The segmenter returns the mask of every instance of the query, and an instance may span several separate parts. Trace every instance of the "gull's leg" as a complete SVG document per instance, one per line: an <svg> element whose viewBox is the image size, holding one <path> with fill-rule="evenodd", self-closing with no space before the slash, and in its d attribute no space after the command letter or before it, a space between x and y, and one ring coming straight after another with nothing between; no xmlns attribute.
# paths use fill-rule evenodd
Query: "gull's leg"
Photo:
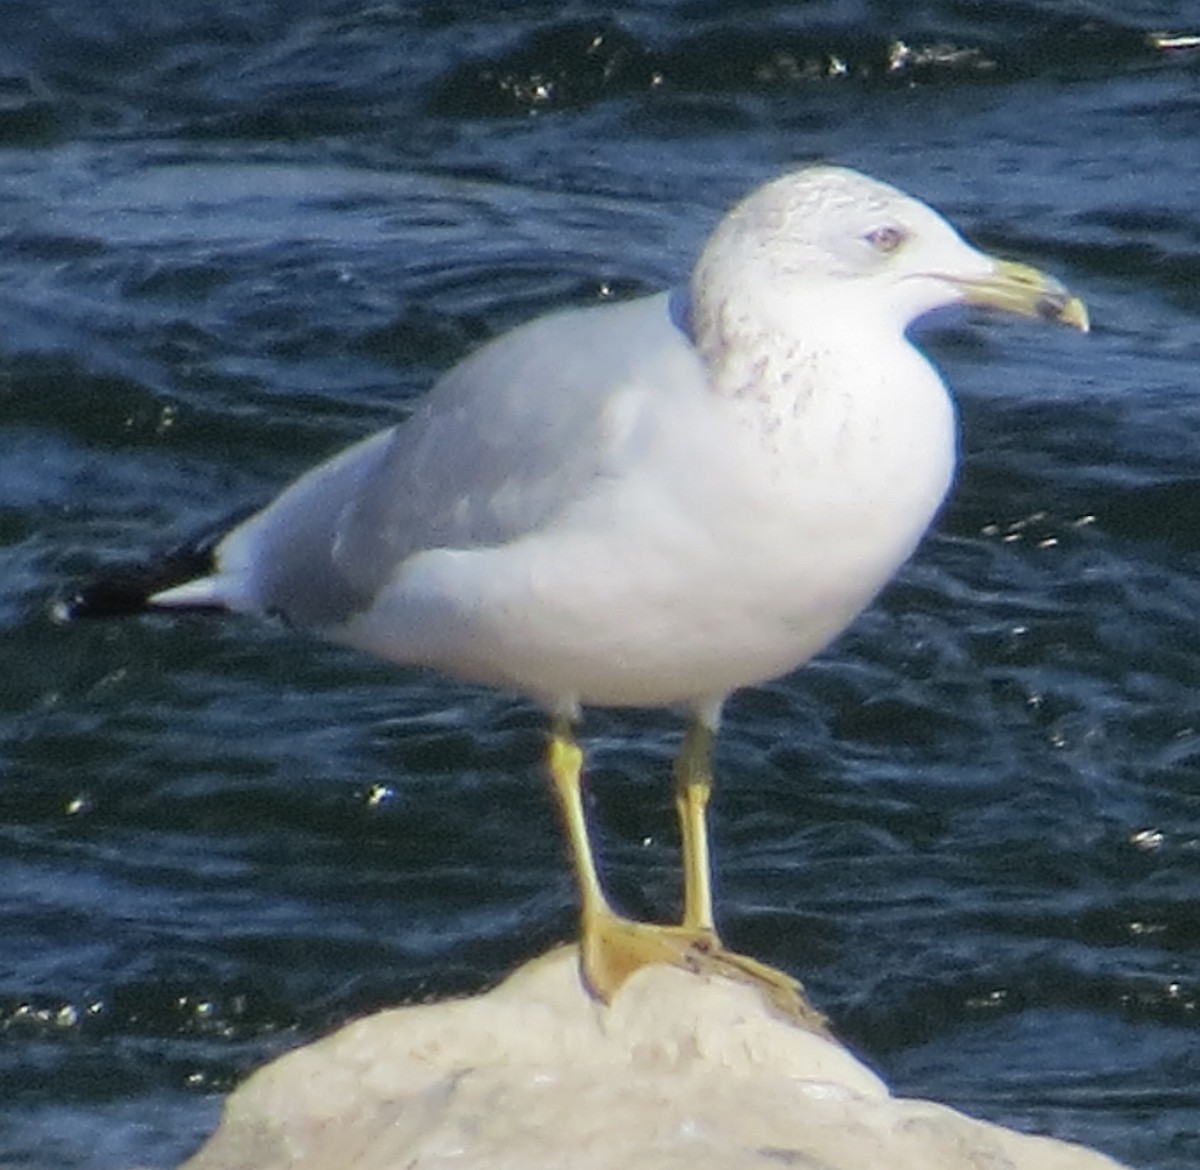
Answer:
<svg viewBox="0 0 1200 1170"><path fill-rule="evenodd" d="M613 914L601 887L591 848L582 799L582 776L583 754L573 735L570 723L566 718L556 718L552 726L547 765L566 830L581 901L582 916L585 925L596 917Z"/></svg>
<svg viewBox="0 0 1200 1170"><path fill-rule="evenodd" d="M633 921L616 913L608 903L599 880L590 845L582 799L582 753L573 736L568 720L560 718L552 726L547 765L567 832L581 901L581 963L585 983L595 997L610 1003L630 975L643 966L662 962L696 972L703 970L714 941L710 932Z"/></svg>
<svg viewBox="0 0 1200 1170"><path fill-rule="evenodd" d="M712 908L711 875L706 816L712 788L711 760L713 731L697 718L689 726L675 764L676 804L680 822L684 875L684 900L683 927L710 932L715 944L716 938Z"/></svg>
<svg viewBox="0 0 1200 1170"><path fill-rule="evenodd" d="M711 781L707 779L712 733L708 728L689 734L692 756L686 750L675 770L679 779L679 804L684 823L687 894L684 924L676 927L631 921L613 911L603 892L592 853L582 801L582 754L565 717L553 722L548 753L548 770L566 828L581 902L581 962L584 980L592 995L610 1003L626 980L641 967L659 962L700 974L721 975L758 986L782 1015L811 1029L824 1032L823 1019L805 1001L799 984L780 972L722 948L713 929L709 890L705 806Z"/></svg>
<svg viewBox="0 0 1200 1170"><path fill-rule="evenodd" d="M784 1016L825 1033L825 1019L808 1003L800 983L783 972L744 955L726 950L716 932L712 907L711 872L706 815L713 785L711 761L714 732L706 722L696 717L687 730L675 765L676 805L680 821L684 876L684 907L682 929L696 940L696 948L706 953L702 969L755 985Z"/></svg>
<svg viewBox="0 0 1200 1170"><path fill-rule="evenodd" d="M603 1001L610 1003L629 976L642 966L662 962L698 971L699 954L692 956L696 939L678 928L635 922L615 913L603 893L592 853L582 799L582 752L575 740L568 720L559 717L552 725L548 757L548 769L566 829L581 902L581 963L584 980L590 992Z"/></svg>

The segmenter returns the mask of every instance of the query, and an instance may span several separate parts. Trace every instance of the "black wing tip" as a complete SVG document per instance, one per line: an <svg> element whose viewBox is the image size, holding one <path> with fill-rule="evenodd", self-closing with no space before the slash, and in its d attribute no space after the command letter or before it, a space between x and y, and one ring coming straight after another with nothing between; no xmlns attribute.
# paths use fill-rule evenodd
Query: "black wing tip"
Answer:
<svg viewBox="0 0 1200 1170"><path fill-rule="evenodd" d="M211 573L215 566L215 549L229 530L258 509L252 507L243 509L206 528L145 563L114 566L57 603L54 608L55 615L63 620L122 617L153 611L158 608L151 599L158 593ZM222 606L202 603L173 609L185 609L192 612L221 612Z"/></svg>
<svg viewBox="0 0 1200 1170"><path fill-rule="evenodd" d="M150 612L201 613L225 613L225 607L219 604L198 602L184 605L159 606L152 600L155 594L195 578L198 574L165 575L157 572L158 565L119 568L82 586L73 593L55 603L53 613L57 620L66 621L127 617Z"/></svg>
<svg viewBox="0 0 1200 1170"><path fill-rule="evenodd" d="M157 606L153 600L156 594L204 575L208 566L190 558L186 560L163 558L144 565L117 566L82 586L54 605L54 614L59 620L68 621L125 617L169 608L175 612L221 612L223 607L216 604L197 603L189 605Z"/></svg>
<svg viewBox="0 0 1200 1170"><path fill-rule="evenodd" d="M154 591L148 567L117 569L84 585L55 606L56 616L69 621L96 618L122 617L141 613L153 608L149 600Z"/></svg>

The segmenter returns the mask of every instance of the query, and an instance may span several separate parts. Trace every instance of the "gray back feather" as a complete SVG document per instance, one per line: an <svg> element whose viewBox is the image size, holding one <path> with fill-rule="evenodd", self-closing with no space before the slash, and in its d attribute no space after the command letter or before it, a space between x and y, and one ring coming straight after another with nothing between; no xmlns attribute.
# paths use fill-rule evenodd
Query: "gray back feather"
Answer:
<svg viewBox="0 0 1200 1170"><path fill-rule="evenodd" d="M492 547L535 532L581 496L596 478L605 474L611 456L604 407L622 385L671 385L665 369L693 359L690 343L673 319L667 293L620 304L563 312L539 319L485 345L441 378L407 422L371 437L300 478L268 507L230 535L221 550L222 571L245 574L256 605L303 624L334 625L369 604L407 558L425 549Z"/></svg>

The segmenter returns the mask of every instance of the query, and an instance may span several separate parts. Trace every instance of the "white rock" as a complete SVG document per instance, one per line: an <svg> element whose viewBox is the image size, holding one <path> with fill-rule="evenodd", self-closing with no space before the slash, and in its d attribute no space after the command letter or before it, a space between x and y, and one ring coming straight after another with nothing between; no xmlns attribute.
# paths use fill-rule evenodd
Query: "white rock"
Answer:
<svg viewBox="0 0 1200 1170"><path fill-rule="evenodd" d="M1102 1170L1120 1170L1111 1159L1074 1145L1009 1131L928 1102L893 1098L880 1080L835 1042L776 1018L751 987L662 967L644 968L608 1007L591 1000L579 985L575 948L562 948L527 965L495 989L476 998L396 1009L360 1020L261 1069L229 1098L220 1129L182 1170L667 1170Z"/></svg>

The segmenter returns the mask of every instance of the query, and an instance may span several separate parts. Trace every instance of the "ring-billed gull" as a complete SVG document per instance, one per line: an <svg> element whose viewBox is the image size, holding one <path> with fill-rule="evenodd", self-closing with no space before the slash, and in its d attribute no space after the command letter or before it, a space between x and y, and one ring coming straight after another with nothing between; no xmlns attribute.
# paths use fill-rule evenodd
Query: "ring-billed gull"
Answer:
<svg viewBox="0 0 1200 1170"><path fill-rule="evenodd" d="M954 409L940 375L905 334L912 321L939 307L962 302L1088 327L1086 308L1057 281L1026 265L996 260L970 247L938 213L897 189L847 169L818 165L786 175L754 191L719 222L684 289L615 304L556 312L491 341L443 376L407 421L367 438L298 479L265 508L158 570L85 588L67 607L74 613L195 607L280 616L371 654L526 694L545 708L551 720L548 769L567 829L581 901L583 978L594 995L609 1001L633 970L661 961L754 982L786 1013L805 1016L799 985L788 976L722 947L714 923L706 824L712 743L724 699L734 690L783 675L806 662L850 623L910 556L948 491L957 457ZM581 798L582 755L572 732L582 706L682 707L691 718L674 771L685 877L682 923L670 926L631 921L612 910L596 873Z"/></svg>

